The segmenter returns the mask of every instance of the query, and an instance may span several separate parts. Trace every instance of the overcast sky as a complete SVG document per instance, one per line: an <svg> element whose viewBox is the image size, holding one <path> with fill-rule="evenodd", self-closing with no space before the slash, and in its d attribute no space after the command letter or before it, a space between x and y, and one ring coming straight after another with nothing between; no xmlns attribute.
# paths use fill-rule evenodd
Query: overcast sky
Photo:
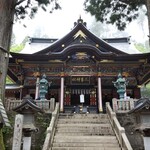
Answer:
<svg viewBox="0 0 150 150"><path fill-rule="evenodd" d="M37 13L34 19L30 20L27 19L20 24L21 23L15 23L13 30L14 34L15 33L17 40L18 41L20 42L26 36L28 36L33 37L33 36L38 28L42 28L41 29L43 35L47 35L50 38L60 38L67 34L73 27L74 23L79 17L81 14L81 18L87 23L88 30L91 26L94 21L94 17L84 11L84 5L83 7L84 0L59 0L62 8L61 10L57 10L52 13L52 14L41 11L39 11L38 15ZM141 26L138 25L137 22L133 22L133 23L129 25L125 32L128 32L128 36L132 36L133 41L134 39L138 41L143 40L143 35L145 39L146 36L147 37L148 34L147 19L145 19L143 24L144 34L142 29ZM25 29L23 26L24 23L27 27Z"/></svg>

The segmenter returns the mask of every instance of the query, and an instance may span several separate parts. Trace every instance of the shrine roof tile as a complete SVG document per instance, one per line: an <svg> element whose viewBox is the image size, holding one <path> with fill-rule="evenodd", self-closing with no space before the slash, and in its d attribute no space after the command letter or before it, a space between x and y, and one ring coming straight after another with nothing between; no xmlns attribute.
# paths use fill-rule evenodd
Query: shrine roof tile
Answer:
<svg viewBox="0 0 150 150"><path fill-rule="evenodd" d="M134 113L136 113L142 111L144 109L148 109L149 111L150 105L150 99L148 98L140 98L135 104L134 108L130 111L129 110L129 114Z"/></svg>

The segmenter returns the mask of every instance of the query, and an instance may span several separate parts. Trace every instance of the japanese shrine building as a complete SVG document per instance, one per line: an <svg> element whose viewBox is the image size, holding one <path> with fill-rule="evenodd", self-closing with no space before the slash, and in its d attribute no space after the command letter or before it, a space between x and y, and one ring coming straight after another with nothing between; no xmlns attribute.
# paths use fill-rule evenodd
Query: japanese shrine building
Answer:
<svg viewBox="0 0 150 150"><path fill-rule="evenodd" d="M45 74L48 81L52 83L50 87L47 95L47 99L55 98L55 100L60 102L60 111L64 111L68 107L72 107L80 104L80 95L84 93L85 100L84 105L95 108L102 113L104 104L108 101L111 102L112 98L118 98L118 95L114 86L112 82L116 80L118 74L120 71L125 78L129 81L127 88L127 96L134 98L140 98L140 90L139 86L148 82L150 78L150 53L142 54L129 54L130 50L125 45L130 45L128 38L101 39L96 36L89 31L86 27L86 25L81 18L75 23L74 28L67 35L62 38L58 40L54 39L45 39L31 38L31 44L41 43L49 43L49 46L43 49L40 47L38 51L32 54L14 53L10 53L11 57L9 61L9 65L8 74L15 83L23 86L23 89L21 91L21 97L23 97L27 94L30 94L34 99L38 99L39 96L37 86L42 75ZM117 42L119 46L118 48L114 47ZM124 45L120 43L125 43Z"/></svg>

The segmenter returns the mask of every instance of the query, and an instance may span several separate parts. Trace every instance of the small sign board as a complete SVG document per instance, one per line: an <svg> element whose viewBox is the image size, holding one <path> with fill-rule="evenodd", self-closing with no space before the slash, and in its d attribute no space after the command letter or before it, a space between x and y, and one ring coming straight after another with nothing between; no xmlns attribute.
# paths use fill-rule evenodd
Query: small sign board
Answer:
<svg viewBox="0 0 150 150"><path fill-rule="evenodd" d="M71 79L71 84L76 85L80 84L85 85L89 84L90 82L90 77L88 76L82 77L78 77L80 76L76 77L72 76Z"/></svg>
<svg viewBox="0 0 150 150"><path fill-rule="evenodd" d="M16 115L15 119L14 134L13 139L13 143L12 150L20 150L21 148L21 144L22 134L23 120L23 115L19 114L17 115Z"/></svg>
<svg viewBox="0 0 150 150"><path fill-rule="evenodd" d="M85 102L84 98L84 94L81 94L80 97L80 103L84 103Z"/></svg>

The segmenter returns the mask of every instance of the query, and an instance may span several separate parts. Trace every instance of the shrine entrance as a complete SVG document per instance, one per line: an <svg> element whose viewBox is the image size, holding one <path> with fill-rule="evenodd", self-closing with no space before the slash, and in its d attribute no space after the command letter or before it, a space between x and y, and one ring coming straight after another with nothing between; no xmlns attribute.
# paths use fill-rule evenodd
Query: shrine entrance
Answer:
<svg viewBox="0 0 150 150"><path fill-rule="evenodd" d="M65 100L64 104L65 112L69 112L78 113L87 113L96 112L97 110L97 106L98 108L97 103L98 105L96 93L96 88L89 88L90 84L89 86L82 86L72 87L65 92Z"/></svg>
<svg viewBox="0 0 150 150"><path fill-rule="evenodd" d="M83 104L81 102L80 95L83 94L84 96L84 100L83 105L88 106L90 105L90 94L89 92L88 94L89 90L84 89L86 90L82 89L74 89L71 91L77 91L80 93L73 93L75 92L71 93L71 105L78 105ZM84 93L81 92L83 91L87 91L87 94L86 92Z"/></svg>

